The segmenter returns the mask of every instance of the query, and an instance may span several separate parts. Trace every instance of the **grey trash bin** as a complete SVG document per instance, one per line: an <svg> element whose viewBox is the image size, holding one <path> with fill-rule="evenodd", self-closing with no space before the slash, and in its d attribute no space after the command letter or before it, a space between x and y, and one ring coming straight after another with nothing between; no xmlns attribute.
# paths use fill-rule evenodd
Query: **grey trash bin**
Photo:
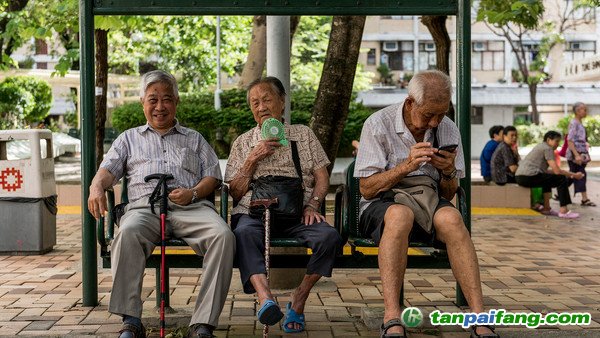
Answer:
<svg viewBox="0 0 600 338"><path fill-rule="evenodd" d="M8 130L0 131L0 254L41 254L51 251L56 242L56 222L57 204L56 187L54 175L54 163L52 147L52 134L50 130Z"/></svg>

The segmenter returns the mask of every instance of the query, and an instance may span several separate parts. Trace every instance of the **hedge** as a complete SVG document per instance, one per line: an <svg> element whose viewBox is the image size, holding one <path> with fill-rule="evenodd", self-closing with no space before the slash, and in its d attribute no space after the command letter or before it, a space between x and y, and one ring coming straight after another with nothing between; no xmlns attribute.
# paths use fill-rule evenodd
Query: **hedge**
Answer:
<svg viewBox="0 0 600 338"><path fill-rule="evenodd" d="M177 110L177 119L182 125L198 131L211 143L219 158L227 158L229 154L229 147L237 136L254 127L256 123L246 101L246 91L234 89L225 91L221 95L222 110L215 111L213 102L214 98L213 93L206 93L182 94ZM350 157L352 152L351 140L359 139L363 123L373 111L359 103L351 102L349 116L341 140L338 157ZM127 129L146 123L141 104L138 102L123 105L115 109L112 114L112 125L121 132ZM300 91L292 93L292 103L291 107L293 123L308 125L312 114L315 96L315 92Z"/></svg>

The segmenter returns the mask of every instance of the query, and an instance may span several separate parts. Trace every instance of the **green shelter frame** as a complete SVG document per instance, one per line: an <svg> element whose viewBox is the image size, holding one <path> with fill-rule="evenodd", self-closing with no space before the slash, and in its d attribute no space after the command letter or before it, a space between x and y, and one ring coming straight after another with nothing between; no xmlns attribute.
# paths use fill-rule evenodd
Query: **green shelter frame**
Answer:
<svg viewBox="0 0 600 338"><path fill-rule="evenodd" d="M82 242L83 306L98 306L98 259L95 220L88 210L87 205L90 184L95 174L95 113L94 16L109 15L300 15L440 15L456 16L456 122L460 130L465 158L466 176L460 183L466 193L467 206L471 206L470 185L470 151L471 61L470 57L471 43L470 0L268 0L258 1L254 0L79 0L80 50L81 113L82 171ZM468 210L468 218L464 220L470 229L471 215Z"/></svg>

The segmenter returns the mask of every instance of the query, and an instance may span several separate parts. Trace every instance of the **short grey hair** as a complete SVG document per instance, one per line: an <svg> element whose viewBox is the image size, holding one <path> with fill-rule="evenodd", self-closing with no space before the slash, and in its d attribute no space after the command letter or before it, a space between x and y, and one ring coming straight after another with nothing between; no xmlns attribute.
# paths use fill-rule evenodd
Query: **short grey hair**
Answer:
<svg viewBox="0 0 600 338"><path fill-rule="evenodd" d="M140 91L140 96L141 98L145 97L146 89L151 85L155 83L162 83L167 85L167 87L171 89L175 97L179 97L178 90L177 82L174 76L167 72L162 70L156 70L145 73L141 78Z"/></svg>
<svg viewBox="0 0 600 338"><path fill-rule="evenodd" d="M285 88L282 82L278 78L271 76L260 78L253 81L248 85L247 90L247 102L250 106L250 94L251 89L258 85L263 84L269 84L274 92L282 99L285 100L286 93Z"/></svg>
<svg viewBox="0 0 600 338"><path fill-rule="evenodd" d="M450 99L452 94L452 83L450 77L446 74L438 70L426 70L417 73L413 76L408 85L408 95L414 99L417 105L422 105L426 98L426 89L431 88L434 92L428 92L429 95L433 94L439 99L443 95L447 95L448 99Z"/></svg>
<svg viewBox="0 0 600 338"><path fill-rule="evenodd" d="M576 113L578 108L581 106L586 105L582 102L577 102L573 104L573 113Z"/></svg>

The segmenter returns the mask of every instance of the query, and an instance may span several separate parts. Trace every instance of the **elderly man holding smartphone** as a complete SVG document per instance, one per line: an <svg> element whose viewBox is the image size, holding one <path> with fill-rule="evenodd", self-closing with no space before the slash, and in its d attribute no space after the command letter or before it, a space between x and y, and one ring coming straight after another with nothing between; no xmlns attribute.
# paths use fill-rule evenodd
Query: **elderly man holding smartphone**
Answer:
<svg viewBox="0 0 600 338"><path fill-rule="evenodd" d="M401 322L400 293L406 268L409 239L413 236L434 236L446 244L449 258L453 272L466 297L472 312L484 312L483 301L478 262L474 246L460 214L450 201L458 189L458 178L464 177L465 165L458 127L445 115L450 108L452 86L450 77L438 70L418 72L408 84L408 95L403 103L387 107L371 115L364 124L357 156L354 175L360 178L360 191L363 197L360 203L360 218L359 225L364 235L373 238L379 246L379 266L382 282L385 312L381 333L382 337L402 337L407 335ZM471 337L498 337L490 326L471 326Z"/></svg>

